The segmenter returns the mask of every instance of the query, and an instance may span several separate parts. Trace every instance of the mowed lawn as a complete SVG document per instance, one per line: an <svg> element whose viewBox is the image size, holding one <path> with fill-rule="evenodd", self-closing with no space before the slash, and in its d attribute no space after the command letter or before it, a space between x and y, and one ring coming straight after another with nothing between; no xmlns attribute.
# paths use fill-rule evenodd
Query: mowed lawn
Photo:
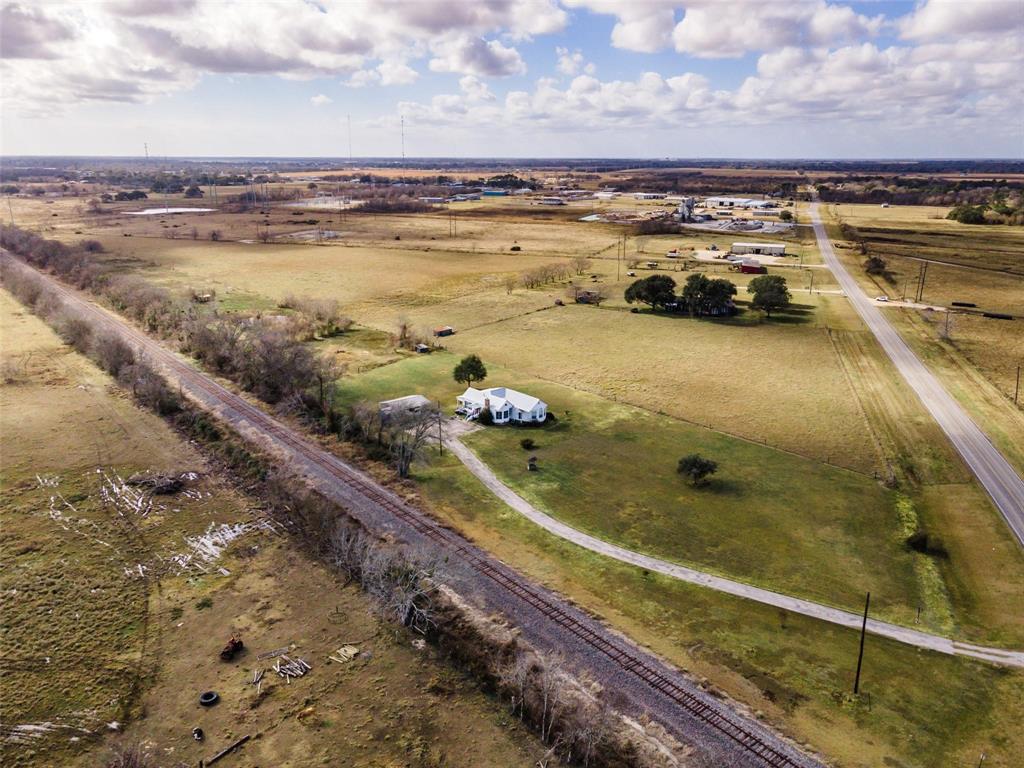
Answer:
<svg viewBox="0 0 1024 768"><path fill-rule="evenodd" d="M545 398L555 419L541 429L488 428L468 436L465 441L505 481L537 505L567 523L605 539L670 560L686 563L775 589L855 609L864 591L871 590L878 614L911 621L920 599L912 555L902 546L894 495L869 477L685 423L587 393L517 374L493 365L485 385L509 385ZM422 392L451 412L460 386L451 379L452 355L437 353L385 366L342 381L345 401L376 400ZM678 457L695 451L719 461L720 471L706 488L693 488L675 473ZM526 457L537 454L542 471L527 473ZM529 453L518 444L525 437L534 438L538 447Z"/></svg>
<svg viewBox="0 0 1024 768"><path fill-rule="evenodd" d="M856 399L825 328L809 323L768 322L748 325L568 305L472 329L446 340L446 345L459 354L475 352L510 369L631 404L866 473L878 470L878 457Z"/></svg>

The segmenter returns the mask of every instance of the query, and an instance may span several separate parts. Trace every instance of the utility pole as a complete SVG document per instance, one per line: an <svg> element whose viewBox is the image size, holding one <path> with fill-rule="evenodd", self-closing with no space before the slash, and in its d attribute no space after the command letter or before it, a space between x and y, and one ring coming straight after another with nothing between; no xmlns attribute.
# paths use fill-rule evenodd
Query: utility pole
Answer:
<svg viewBox="0 0 1024 768"><path fill-rule="evenodd" d="M809 294L813 294L813 284L814 272L810 270L810 277Z"/></svg>
<svg viewBox="0 0 1024 768"><path fill-rule="evenodd" d="M351 119L351 115L349 114L347 115L348 135L348 150L350 165L352 164L353 155L352 150L352 140Z"/></svg>
<svg viewBox="0 0 1024 768"><path fill-rule="evenodd" d="M923 299L923 294L928 265L928 262L924 261L922 265L920 272L918 291L917 293L916 300L919 304Z"/></svg>
<svg viewBox="0 0 1024 768"><path fill-rule="evenodd" d="M14 226L15 222L11 200L10 194L7 197L10 216L11 221L11 225ZM1019 379L1019 367L1018 369L1018 381Z"/></svg>
<svg viewBox="0 0 1024 768"><path fill-rule="evenodd" d="M400 117L401 137L401 153L403 166L405 162L405 147L404 124L404 115Z"/></svg>
<svg viewBox="0 0 1024 768"><path fill-rule="evenodd" d="M148 150L148 143L144 142L144 152L145 158L148 162L149 157Z"/></svg>
<svg viewBox="0 0 1024 768"><path fill-rule="evenodd" d="M864 649L866 630L866 625L870 600L870 592L868 592L866 598L865 606L862 625L862 630L860 639L859 652L854 687L854 694L858 695Z"/></svg>
<svg viewBox="0 0 1024 768"><path fill-rule="evenodd" d="M1018 365L1016 371L1016 380L1014 396L1014 403L1017 404L1020 387L1021 367L1022 366ZM13 221L13 213L12 215L12 223Z"/></svg>
<svg viewBox="0 0 1024 768"><path fill-rule="evenodd" d="M438 400L437 405L438 434L438 441L439 455L443 456L443 443L442 420L441 404Z"/></svg>

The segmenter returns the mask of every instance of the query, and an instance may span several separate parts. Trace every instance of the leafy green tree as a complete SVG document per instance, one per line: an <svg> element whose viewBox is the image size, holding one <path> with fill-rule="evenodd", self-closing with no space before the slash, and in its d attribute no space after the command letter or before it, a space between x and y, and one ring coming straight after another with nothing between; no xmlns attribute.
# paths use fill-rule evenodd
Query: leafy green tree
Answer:
<svg viewBox="0 0 1024 768"><path fill-rule="evenodd" d="M883 275L887 270L887 263L884 258L874 255L866 259L863 265L866 273L873 275Z"/></svg>
<svg viewBox="0 0 1024 768"><path fill-rule="evenodd" d="M479 382L485 379L487 375L487 370L481 359L476 354L471 354L462 359L455 367L453 371L453 377L457 382L464 383L468 388L475 381Z"/></svg>
<svg viewBox="0 0 1024 768"><path fill-rule="evenodd" d="M966 224L985 224L986 220L984 215L985 207L980 205L974 206L967 204L963 204L953 208L947 216L947 219L954 220Z"/></svg>
<svg viewBox="0 0 1024 768"><path fill-rule="evenodd" d="M715 473L718 467L716 462L695 453L682 457L679 461L677 467L677 472L690 480L694 487L705 482L708 476Z"/></svg>
<svg viewBox="0 0 1024 768"><path fill-rule="evenodd" d="M794 217L792 211L788 210L782 210L779 214L780 221L789 222L793 221Z"/></svg>
<svg viewBox="0 0 1024 768"><path fill-rule="evenodd" d="M696 316L703 313L703 308L707 286L710 281L708 277L701 273L696 273L689 276L686 281L680 297L688 312L692 316Z"/></svg>
<svg viewBox="0 0 1024 768"><path fill-rule="evenodd" d="M728 307L729 302L736 293L736 287L731 281L719 278L709 278L701 273L695 273L688 277L680 297L691 317L709 314L713 311L720 312Z"/></svg>
<svg viewBox="0 0 1024 768"><path fill-rule="evenodd" d="M731 301L738 291L735 284L729 280L720 278L714 278L709 281L706 291L706 304L708 312L716 311L720 313L725 311L730 305Z"/></svg>
<svg viewBox="0 0 1024 768"><path fill-rule="evenodd" d="M675 293L676 283L672 278L666 275L653 275L635 281L625 290L625 298L628 303L638 302L647 304L654 309L664 306L675 301Z"/></svg>
<svg viewBox="0 0 1024 768"><path fill-rule="evenodd" d="M748 293L753 294L752 307L765 311L766 315L770 318L772 310L784 309L790 305L791 296L788 290L785 278L777 275L760 275L749 282L747 289Z"/></svg>

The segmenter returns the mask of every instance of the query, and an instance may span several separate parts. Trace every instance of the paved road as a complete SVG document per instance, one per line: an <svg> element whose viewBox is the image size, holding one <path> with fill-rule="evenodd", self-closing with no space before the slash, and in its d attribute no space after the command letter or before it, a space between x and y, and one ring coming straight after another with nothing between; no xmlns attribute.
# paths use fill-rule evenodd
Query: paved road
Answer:
<svg viewBox="0 0 1024 768"><path fill-rule="evenodd" d="M945 433L992 499L1020 544L1024 547L1024 482L989 439L910 348L856 281L837 257L820 218L818 201L814 200L810 207L810 215L820 251L825 262L832 271L857 312L905 379Z"/></svg>
<svg viewBox="0 0 1024 768"><path fill-rule="evenodd" d="M338 458L203 373L153 339L47 275L37 271L62 298L97 327L122 338L179 386L186 396L233 427L245 439L262 448L376 534L415 546L440 546L448 557L449 579L463 598L475 603L486 612L507 615L529 643L542 650L562 654L572 667L583 670L607 690L616 692L624 712L636 718L649 713L681 741L707 753L714 764L740 768L824 768L822 764L759 721L739 712L734 706L695 684L691 679L557 595L531 581L404 500L360 470ZM0 249L0 259L10 259L15 268L32 269Z"/></svg>
<svg viewBox="0 0 1024 768"><path fill-rule="evenodd" d="M487 488L514 510L554 535L607 557L690 583L831 623L858 630L861 626L862 616L825 605L760 588L639 553L599 539L561 522L533 506L502 482L470 449L449 433L446 445ZM917 647L945 654L971 657L1000 665L1024 668L1024 651L1010 651L957 642L950 639L869 618L867 628L870 633Z"/></svg>

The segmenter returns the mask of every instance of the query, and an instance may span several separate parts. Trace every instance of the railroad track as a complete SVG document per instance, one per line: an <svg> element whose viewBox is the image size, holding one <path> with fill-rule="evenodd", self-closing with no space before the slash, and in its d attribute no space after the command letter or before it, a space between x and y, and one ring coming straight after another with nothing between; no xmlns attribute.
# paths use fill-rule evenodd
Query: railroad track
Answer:
<svg viewBox="0 0 1024 768"><path fill-rule="evenodd" d="M672 701L692 716L726 738L763 764L772 768L803 768L817 763L807 758L801 760L781 751L743 723L743 717L725 712L725 705L714 706L681 686L656 665L575 617L547 595L527 583L513 571L487 556L456 533L445 528L374 482L371 478L314 444L302 438L268 414L190 366L154 340L87 301L46 275L41 274L61 296L93 317L103 327L140 346L151 361L161 366L181 383L204 393L228 412L235 412L257 429L269 435L327 474L330 479L340 483L447 550L456 554L471 568L532 607L549 620L610 660L625 674L633 676Z"/></svg>

